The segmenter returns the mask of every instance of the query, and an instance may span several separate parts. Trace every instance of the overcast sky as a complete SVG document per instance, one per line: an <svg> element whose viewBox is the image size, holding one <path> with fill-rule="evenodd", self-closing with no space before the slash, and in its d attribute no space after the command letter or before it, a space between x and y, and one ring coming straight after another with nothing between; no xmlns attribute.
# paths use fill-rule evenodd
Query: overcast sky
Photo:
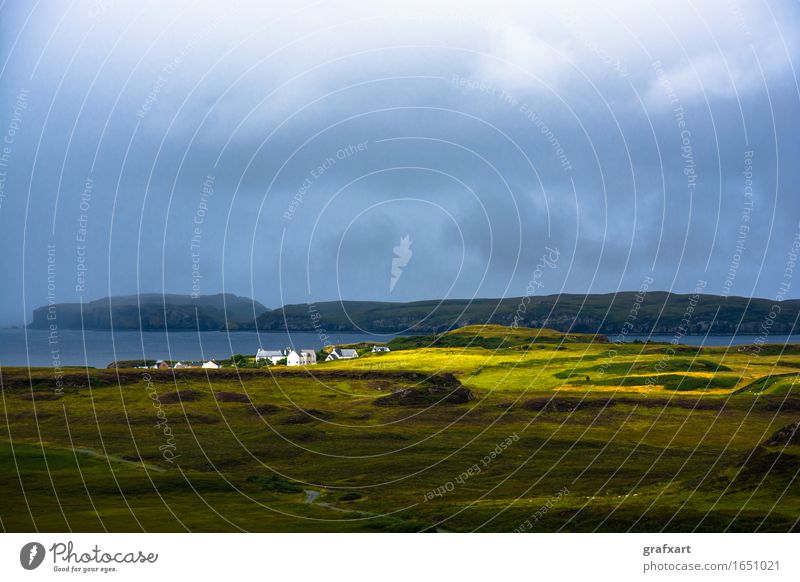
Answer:
<svg viewBox="0 0 800 582"><path fill-rule="evenodd" d="M791 1L604 2L508 3L464 2L263 2L215 3L94 0L87 2L5 2L0 13L2 156L0 160L0 274L0 324L20 323L51 297L60 302L139 292L210 293L225 291L254 297L268 306L333 299L384 300L520 296L536 277L535 294L635 290L649 276L657 289L691 292L701 278L710 293L770 297L778 295L800 220L800 94L797 77L800 5ZM558 249L558 260L534 273L547 249ZM800 277L786 297L800 297Z"/></svg>

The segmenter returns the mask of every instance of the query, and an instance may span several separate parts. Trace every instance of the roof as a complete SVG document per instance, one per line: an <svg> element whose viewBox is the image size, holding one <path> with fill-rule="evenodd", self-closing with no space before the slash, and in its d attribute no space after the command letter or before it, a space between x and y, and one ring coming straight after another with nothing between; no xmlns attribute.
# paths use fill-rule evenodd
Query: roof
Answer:
<svg viewBox="0 0 800 582"><path fill-rule="evenodd" d="M283 350L270 350L258 349L256 356L258 358L264 357L262 358L275 357L285 357L285 354Z"/></svg>
<svg viewBox="0 0 800 582"><path fill-rule="evenodd" d="M354 349L343 348L338 350L339 354L343 357L346 358L353 357L357 357L358 355L357 351Z"/></svg>

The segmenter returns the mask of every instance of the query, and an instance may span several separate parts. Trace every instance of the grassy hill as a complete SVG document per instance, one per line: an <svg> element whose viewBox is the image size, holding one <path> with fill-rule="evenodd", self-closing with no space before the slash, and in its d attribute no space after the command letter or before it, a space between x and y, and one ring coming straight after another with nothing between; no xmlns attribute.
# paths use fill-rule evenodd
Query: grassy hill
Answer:
<svg viewBox="0 0 800 582"><path fill-rule="evenodd" d="M396 338L390 341L388 345L393 350L412 349L430 347L470 347L490 349L508 348L517 346L524 347L529 347L535 344L556 344L582 342L587 343L594 341L601 343L608 340L603 336L596 336L592 334L568 334L554 330L543 328L516 328L492 324L483 325L469 325L437 335L425 336L405 336Z"/></svg>
<svg viewBox="0 0 800 582"><path fill-rule="evenodd" d="M568 294L529 297L523 313L520 308L523 298L426 301L403 303L351 301L288 305L261 315L257 322L260 330L310 331L314 329L311 312L319 313L316 323L329 331L354 331L360 328L372 332L442 333L451 329L478 324L513 325L516 316L519 327L546 328L567 332L613 335L620 332L628 320L637 295L634 291L615 294L576 295ZM703 295L692 305L693 296L661 292L649 292L639 307L637 316L627 331L631 334L672 334L681 326L688 310L692 309L687 330L688 334L731 334L736 332L758 334L774 303L770 300ZM792 333L800 308L800 299L781 302L781 310L771 327L771 333Z"/></svg>
<svg viewBox="0 0 800 582"><path fill-rule="evenodd" d="M673 334L688 319L685 334L706 334L760 333L763 322L769 318L774 302L764 299L702 295L695 301L693 296L651 291L640 304L634 321L629 319L637 294L631 291L616 294L583 295L567 294L521 298L461 300L457 299L421 301L405 303L361 301L338 301L287 305L273 311L251 299L229 294L202 296L148 294L100 299L83 305L83 324L86 329L110 329L113 321L114 329L153 330L167 328L171 329L293 331L355 332L364 330L381 333L439 334L466 326L488 324L508 326L515 324L521 328L547 328L561 332L612 335L620 332L627 323L629 334ZM800 299L781 302L780 314L771 322L770 333L793 333L800 309ZM60 329L81 329L81 306L77 304L57 304L56 309ZM49 324L47 306L34 310L32 327L45 329Z"/></svg>
<svg viewBox="0 0 800 582"><path fill-rule="evenodd" d="M57 325L62 329L92 329L107 330L113 328L117 330L158 330L162 329L214 331L229 329L233 330L254 328L256 318L268 312L266 307L254 300L231 294L202 295L197 297L173 294L143 294L99 299L85 304L63 303L54 305ZM47 329L51 321L47 319L49 307L38 307L33 313L31 328Z"/></svg>

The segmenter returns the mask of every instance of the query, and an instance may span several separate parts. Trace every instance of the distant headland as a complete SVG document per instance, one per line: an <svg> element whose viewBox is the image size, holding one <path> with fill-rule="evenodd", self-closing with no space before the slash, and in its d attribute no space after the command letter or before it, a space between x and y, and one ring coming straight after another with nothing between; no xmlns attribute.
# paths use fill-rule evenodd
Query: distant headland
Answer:
<svg viewBox="0 0 800 582"><path fill-rule="evenodd" d="M406 333L439 333L468 325L485 323L537 328L544 327L564 332L637 335L648 334L714 335L775 333L790 334L799 331L800 300L775 301L757 298L727 297L705 294L679 294L657 291L630 291L613 294L568 294L487 299L454 299L407 302L335 301L288 305L272 310L252 299L231 294L219 294L198 296L153 293L106 298L82 304L64 303L40 307L34 310L30 329L47 329L54 324L60 329L112 330L286 331Z"/></svg>

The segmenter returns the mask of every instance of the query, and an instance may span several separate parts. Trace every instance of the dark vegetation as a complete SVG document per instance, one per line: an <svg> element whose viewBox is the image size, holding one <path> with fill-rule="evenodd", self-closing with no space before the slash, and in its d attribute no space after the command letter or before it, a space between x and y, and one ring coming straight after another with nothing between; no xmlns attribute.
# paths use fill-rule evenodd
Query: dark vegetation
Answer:
<svg viewBox="0 0 800 582"><path fill-rule="evenodd" d="M470 390L461 386L454 388L443 386L430 386L419 388L410 388L399 390L389 395L376 399L373 404L380 406L430 406L446 404L462 404L474 400L474 395Z"/></svg>

